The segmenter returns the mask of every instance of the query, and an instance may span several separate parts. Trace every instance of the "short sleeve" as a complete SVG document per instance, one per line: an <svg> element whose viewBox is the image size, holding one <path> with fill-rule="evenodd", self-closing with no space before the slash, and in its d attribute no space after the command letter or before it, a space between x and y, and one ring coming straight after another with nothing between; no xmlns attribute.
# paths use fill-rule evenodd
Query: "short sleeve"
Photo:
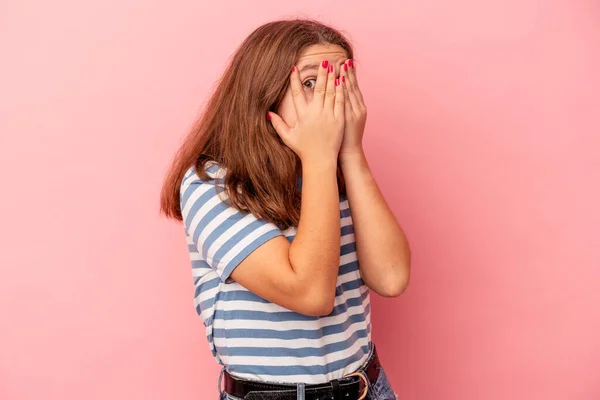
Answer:
<svg viewBox="0 0 600 400"><path fill-rule="evenodd" d="M181 189L181 203L182 215L186 233L191 238L201 257L217 274L222 281L226 282L232 272L244 259L261 245L275 237L284 234L276 225L263 219L259 219L252 214L240 211L224 202L227 198L222 186L212 181L201 181L195 173L188 173L182 182Z"/></svg>

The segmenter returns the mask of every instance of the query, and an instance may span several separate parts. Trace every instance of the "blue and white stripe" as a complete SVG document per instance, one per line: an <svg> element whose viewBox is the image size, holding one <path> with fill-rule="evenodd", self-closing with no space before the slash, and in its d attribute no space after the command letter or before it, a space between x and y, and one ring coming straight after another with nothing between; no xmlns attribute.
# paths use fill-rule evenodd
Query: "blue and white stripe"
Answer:
<svg viewBox="0 0 600 400"><path fill-rule="evenodd" d="M213 355L220 364L226 365L230 373L241 378L274 382L316 384L339 378L358 369L367 360L371 338L369 290L360 277L352 220L347 199L340 200L341 235L340 264L334 309L330 315L323 317L312 317L299 314L261 298L229 278L232 271L243 259L262 244L274 237L282 235L292 242L296 234L295 226L281 232L274 224L237 210L225 203L227 196L223 190L222 181L226 171L212 161L205 166L212 180L202 182L190 167L181 183L181 206L192 269L196 310L206 328L206 336Z"/></svg>

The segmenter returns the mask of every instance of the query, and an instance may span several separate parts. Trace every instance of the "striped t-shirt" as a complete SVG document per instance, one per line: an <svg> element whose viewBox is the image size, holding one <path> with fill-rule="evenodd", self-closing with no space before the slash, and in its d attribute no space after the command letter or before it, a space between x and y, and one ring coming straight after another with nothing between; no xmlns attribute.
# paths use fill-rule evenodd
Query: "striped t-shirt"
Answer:
<svg viewBox="0 0 600 400"><path fill-rule="evenodd" d="M242 212L222 201L227 198L223 183L226 170L213 161L204 165L212 180L202 182L192 167L188 170L181 184L181 207L192 270L196 311L205 325L208 343L213 355L219 364L224 365L232 375L247 379L286 383L304 382L308 384L323 383L356 371L367 359L371 343L370 301L369 290L362 280L359 271L352 220L347 197L340 198L341 237L340 262L334 309L329 316L315 317L302 315L261 298L229 278L235 267L254 250L271 238L283 235L292 243L296 230L295 226L282 231L273 224L248 213Z"/></svg>

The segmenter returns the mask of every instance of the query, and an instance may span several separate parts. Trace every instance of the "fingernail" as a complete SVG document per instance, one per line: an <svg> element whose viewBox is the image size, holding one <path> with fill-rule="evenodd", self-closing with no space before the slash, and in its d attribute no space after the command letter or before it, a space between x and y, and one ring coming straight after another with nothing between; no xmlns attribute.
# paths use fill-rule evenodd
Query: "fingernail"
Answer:
<svg viewBox="0 0 600 400"><path fill-rule="evenodd" d="M345 63L343 69L344 67L344 71L347 71L348 69L348 65L346 64Z"/></svg>
<svg viewBox="0 0 600 400"><path fill-rule="evenodd" d="M345 76L342 76L341 78L342 82L345 82Z"/></svg>
<svg viewBox="0 0 600 400"><path fill-rule="evenodd" d="M354 67L354 65L353 60L349 60L349 62L348 62L350 67Z"/></svg>
<svg viewBox="0 0 600 400"><path fill-rule="evenodd" d="M293 66L292 65L291 72L295 72L296 68L297 67Z"/></svg>
<svg viewBox="0 0 600 400"><path fill-rule="evenodd" d="M329 68L329 70L328 70L330 73L333 72L334 68L333 65L330 65Z"/></svg>
<svg viewBox="0 0 600 400"><path fill-rule="evenodd" d="M328 64L328 62L329 61L325 60L322 62L322 66L323 68L327 68Z"/></svg>
<svg viewBox="0 0 600 400"><path fill-rule="evenodd" d="M271 120L271 116L269 112L267 112L267 116L268 120Z"/></svg>
<svg viewBox="0 0 600 400"><path fill-rule="evenodd" d="M335 86L339 86L340 82L339 79L335 79Z"/></svg>

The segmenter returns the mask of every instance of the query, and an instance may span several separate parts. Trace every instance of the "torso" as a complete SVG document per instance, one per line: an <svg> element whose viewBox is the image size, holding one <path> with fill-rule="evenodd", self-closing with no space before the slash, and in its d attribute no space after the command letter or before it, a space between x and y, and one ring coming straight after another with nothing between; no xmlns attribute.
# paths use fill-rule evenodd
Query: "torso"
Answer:
<svg viewBox="0 0 600 400"><path fill-rule="evenodd" d="M351 216L347 198L340 197L341 236L340 263L336 292L335 307L332 313L325 317L310 317L293 312L259 297L236 282L224 283L198 250L202 248L194 237L193 221L203 220L201 215L187 215L186 233L194 280L196 309L206 328L206 334L212 354L219 363L225 365L231 374L246 379L285 383L304 382L308 384L327 382L355 371L367 358L371 341L370 302L369 290L360 277ZM205 185L214 186L214 181L200 181L191 168L186 175L182 189L182 200L205 201L210 191ZM296 228L292 227L280 232L291 242L295 239ZM210 206L200 204L196 207L186 207L194 212L208 214ZM203 197L192 196L193 189L205 192ZM212 165L212 173L216 178L217 166ZM221 235L228 234L226 228Z"/></svg>

